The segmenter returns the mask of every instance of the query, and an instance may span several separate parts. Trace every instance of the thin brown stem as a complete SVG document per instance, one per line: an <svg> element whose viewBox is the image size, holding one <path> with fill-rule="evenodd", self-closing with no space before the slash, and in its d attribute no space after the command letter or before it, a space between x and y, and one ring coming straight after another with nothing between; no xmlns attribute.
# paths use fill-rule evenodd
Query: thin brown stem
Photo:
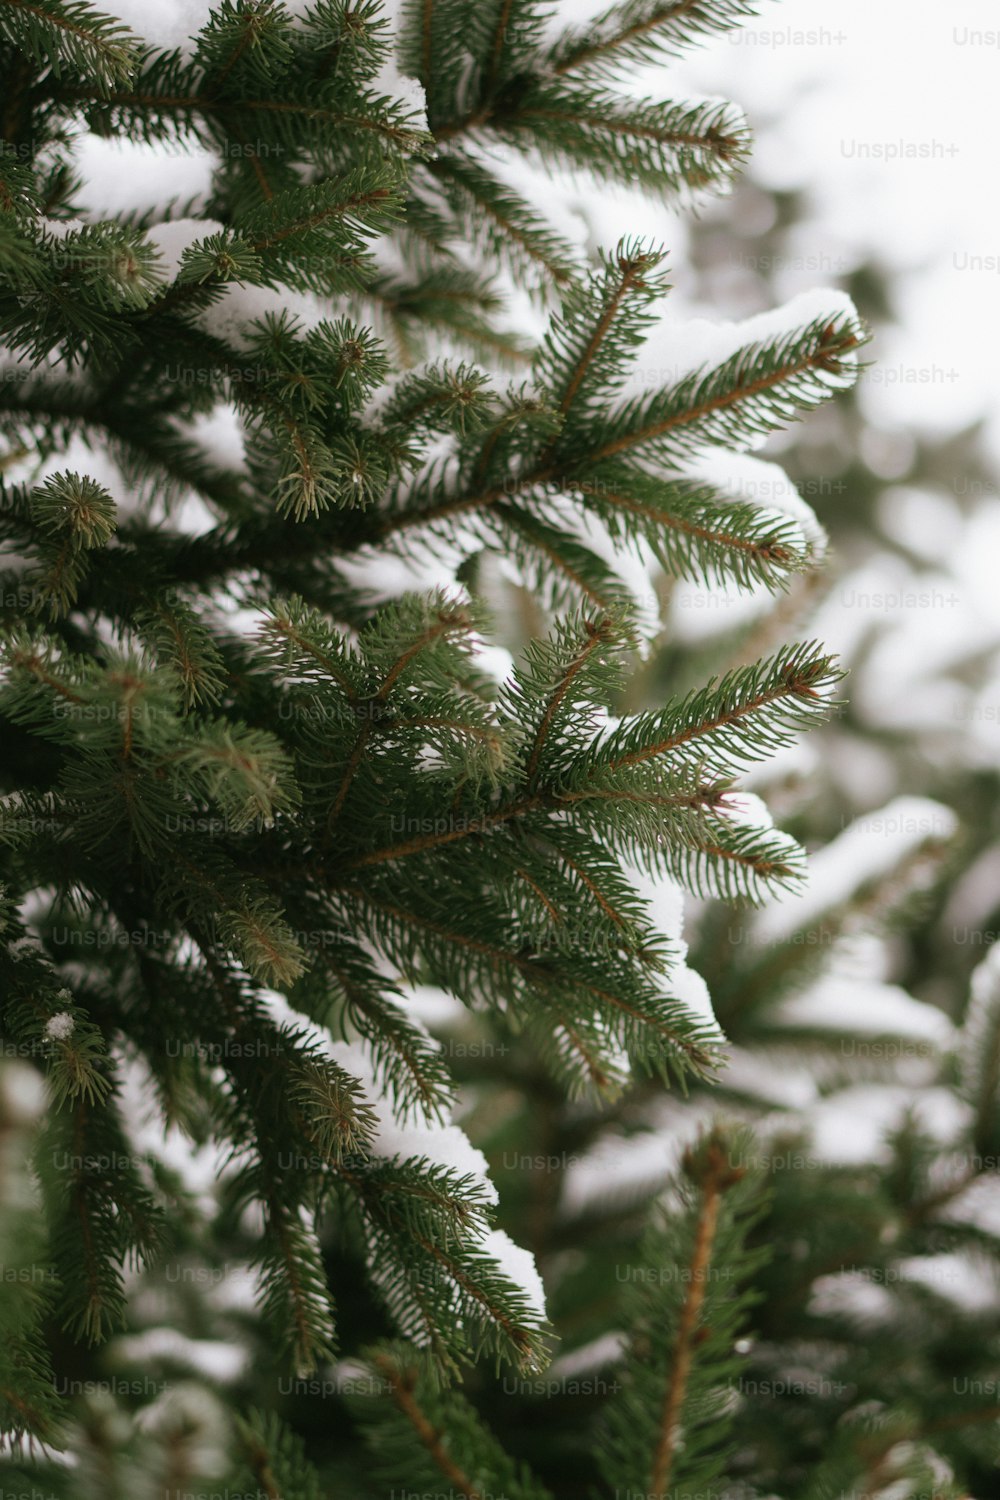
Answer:
<svg viewBox="0 0 1000 1500"><path fill-rule="evenodd" d="M690 1378L694 1346L708 1281L707 1273L716 1237L722 1189L718 1175L709 1175L706 1180L696 1226L686 1295L680 1318L671 1368L662 1405L658 1440L653 1459L650 1486L651 1495L666 1500L673 1464L678 1448L683 1406Z"/></svg>
<svg viewBox="0 0 1000 1500"><path fill-rule="evenodd" d="M433 1425L422 1409L414 1394L415 1377L409 1373L400 1372L388 1357L376 1354L373 1361L375 1367L386 1380L390 1388L391 1397L398 1409L410 1424L415 1434L453 1490L465 1500L484 1500L482 1493L467 1474L452 1458L445 1447L443 1431Z"/></svg>
<svg viewBox="0 0 1000 1500"><path fill-rule="evenodd" d="M558 685L550 697L533 739L526 767L526 779L530 785L534 780L543 748L554 719L575 678L584 667L595 650L606 644L609 638L609 623L606 618L593 622L586 622L587 640L565 670Z"/></svg>
<svg viewBox="0 0 1000 1500"><path fill-rule="evenodd" d="M423 633L392 665L372 699L372 703L384 703L396 682L412 660L429 645L450 631L468 629L471 624L466 613L460 610L452 613L441 611L434 622ZM339 817L375 726L375 717L368 717L361 726L327 821L326 841L329 842L334 825Z"/></svg>
<svg viewBox="0 0 1000 1500"><path fill-rule="evenodd" d="M540 806L543 800L539 795L521 801L497 812L466 822L460 827L420 835L398 844L364 854L342 866L346 871L403 858L471 836L486 833L515 817L522 816Z"/></svg>
<svg viewBox="0 0 1000 1500"><path fill-rule="evenodd" d="M722 411L773 388L810 369L828 367L829 355L826 351L811 354L792 364L707 398L702 402L636 431L624 434L605 443L589 456L589 460L596 463L626 449L662 436L670 431L687 426L717 412Z"/></svg>
<svg viewBox="0 0 1000 1500"><path fill-rule="evenodd" d="M796 696L795 683L782 682L781 686L757 695L746 702L728 709L711 719L701 721L661 740L650 746L643 746L617 758L609 763L608 769L617 770L625 766L631 766L656 757L711 732L728 726L765 707L790 695Z"/></svg>
<svg viewBox="0 0 1000 1500"><path fill-rule="evenodd" d="M487 94L491 92L498 74L512 8L513 0L503 0L498 18L484 80L483 92Z"/></svg>
<svg viewBox="0 0 1000 1500"><path fill-rule="evenodd" d="M580 46L553 66L552 71L559 77L584 65L595 57L606 55L636 39L693 10L703 0L679 0L676 4L665 6L661 10L631 24L607 39Z"/></svg>

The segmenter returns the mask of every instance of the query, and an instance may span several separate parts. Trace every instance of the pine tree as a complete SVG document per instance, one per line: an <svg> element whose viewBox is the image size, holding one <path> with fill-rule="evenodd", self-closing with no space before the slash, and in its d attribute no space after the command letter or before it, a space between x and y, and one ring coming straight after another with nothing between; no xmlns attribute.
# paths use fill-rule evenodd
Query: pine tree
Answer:
<svg viewBox="0 0 1000 1500"><path fill-rule="evenodd" d="M751 916L705 902L687 927L693 966L708 979L715 1009L731 1044L727 1071L702 1092L704 1105L757 1120L760 1139L747 1157L766 1178L771 1198L756 1242L772 1255L750 1278L756 1301L729 1412L737 1456L715 1494L967 1496L993 1493L997 1444L996 1157L981 1124L997 1105L996 1038L987 1019L996 996L995 953L967 985L967 973L996 935L985 872L995 832L995 774L964 763L960 721L908 734L879 732L876 694L810 738L811 756L759 768L753 781L794 831L818 850L810 863L815 898ZM509 1102L515 1067L476 1056L461 1076L487 1095L472 1117L499 1184L508 1224L527 1227L550 1290L549 1307L564 1343L545 1393L511 1397L489 1387L477 1400L510 1451L525 1453L556 1494L589 1493L593 1449L580 1443L622 1374L618 1344L626 1300L617 1280L651 1284L684 1279L684 1262L640 1252L640 1225L667 1179L670 1153L693 1133L692 1109L668 1110L656 1089L633 1090L612 1109L571 1115L522 1066L516 1107ZM866 415L847 399L832 408L852 432L831 445L829 429L806 422L783 458L840 542L824 574L805 575L793 611L786 596L758 620L679 641L671 629L630 691L631 702L654 701L667 683L737 660L778 629L813 629L864 561L892 543L914 570L908 587L926 587L909 550L892 535L890 503L902 494L858 457ZM996 492L971 434L938 443L913 435L913 467L895 481L976 496ZM987 679L991 659L980 651L928 666L963 685ZM842 778L859 751L905 794L882 807L864 776ZM776 216L776 236L753 244L759 266L787 264L788 204ZM852 276L850 285L877 324L887 305L874 269ZM851 664L866 673L871 644L894 626L887 617L861 639ZM855 454L847 483L835 467L816 469L817 451L829 464ZM775 469L755 474L757 494L775 494ZM725 210L710 234L726 265ZM955 928L976 902L982 931ZM959 842L951 806L965 814ZM912 796L931 789L945 804Z"/></svg>
<svg viewBox="0 0 1000 1500"><path fill-rule="evenodd" d="M305 1397L338 1357L361 1361L358 1419L395 1482L448 1480L455 1492L544 1493L469 1402L495 1362L527 1383L546 1370L552 1340L527 1253L502 1230L484 1160L450 1121L459 1072L417 1019L419 994L445 991L510 1059L509 1076L586 1134L632 1106L631 1072L647 1076L642 1108L669 1084L701 1093L720 1062L720 1037L690 996L691 973L649 899L673 880L698 893L755 901L799 881L802 850L748 807L733 781L827 715L840 672L821 645L778 640L761 657L675 684L654 707L624 706L642 632L627 559L637 551L656 575L781 590L816 561L815 541L796 513L751 503L691 474L705 449L742 452L851 383L865 333L842 301L795 324L783 319L650 389L634 376L666 286L663 249L628 237L589 259L496 169L497 152L687 203L726 186L747 152L747 127L731 107L635 99L629 71L740 22L743 0L626 0L584 28L553 32L538 4L407 4L393 28L372 3L217 0L191 45L164 51L85 2L0 0L3 75L3 534L3 1030L16 1099L30 1096L24 1058L47 1078L46 1104L9 1109L12 1280L4 1285L4 1428L46 1446L38 1474L59 1495L196 1492L217 1479L296 1500L325 1484L273 1409L276 1377ZM659 1274L622 1312L631 1332L626 1379L595 1446L606 1485L673 1492L729 1482L725 1441L739 1341L765 1261L765 1199L749 1142L719 1126L686 1155L666 1213L653 1216L640 1254ZM161 1300L195 1332L228 1316L203 1295L239 1267L256 1293L239 1331L259 1360L262 1390L232 1415L180 1385L143 1403L102 1365ZM212 185L201 200L99 218L76 160L81 137L213 153ZM488 670L501 563L531 592L543 623L499 684ZM206 1209L156 1133L142 1137L136 1091L161 1123L217 1164L221 1180ZM548 320L535 345L510 330L503 292L527 289ZM238 424L243 461L222 459L207 436L220 417ZM448 579L431 592L401 587L444 559ZM351 1447L320 1462L365 1485ZM80 1405L61 1392L90 1373L104 1393ZM421 83L426 119L390 62ZM29 1134L37 1203L24 1188ZM191 1269L189 1304L169 1271Z"/></svg>

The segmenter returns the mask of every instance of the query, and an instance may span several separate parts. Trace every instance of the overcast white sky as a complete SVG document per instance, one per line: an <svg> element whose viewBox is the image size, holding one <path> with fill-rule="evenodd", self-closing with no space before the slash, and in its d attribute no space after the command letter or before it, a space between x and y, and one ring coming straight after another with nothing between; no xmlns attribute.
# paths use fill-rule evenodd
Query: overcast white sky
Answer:
<svg viewBox="0 0 1000 1500"><path fill-rule="evenodd" d="M818 256L845 246L874 248L904 273L895 290L905 325L898 338L881 345L882 376L871 380L871 401L899 420L951 427L986 410L993 413L992 436L1000 458L1000 177L996 165L996 127L1000 89L1000 9L995 0L954 0L949 5L921 6L910 0L764 0L758 19L688 55L675 74L694 93L729 96L746 110L757 133L754 172L771 185L806 187L823 211Z"/></svg>

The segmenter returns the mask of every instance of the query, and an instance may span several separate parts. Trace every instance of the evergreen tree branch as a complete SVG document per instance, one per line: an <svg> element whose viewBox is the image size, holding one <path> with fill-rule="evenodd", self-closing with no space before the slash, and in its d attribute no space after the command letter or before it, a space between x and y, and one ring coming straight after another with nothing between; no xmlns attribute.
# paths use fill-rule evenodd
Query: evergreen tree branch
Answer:
<svg viewBox="0 0 1000 1500"><path fill-rule="evenodd" d="M474 212L466 221L470 238L482 239L517 272L528 265L540 270L556 289L565 289L572 280L572 250L536 219L524 202L490 175L473 159L455 150L431 160L428 167L438 181L454 185L471 200ZM483 229L492 225L495 233L484 236Z"/></svg>
<svg viewBox="0 0 1000 1500"><path fill-rule="evenodd" d="M268 1247L263 1256L265 1269L276 1263L281 1269L280 1293L277 1282L264 1305L272 1326L279 1330L283 1342L290 1350L293 1366L298 1374L305 1375L316 1369L322 1360L333 1356L335 1341L329 1297L318 1245L305 1232L296 1212L288 1208L275 1193L264 1198L267 1228L274 1235L274 1247Z"/></svg>
<svg viewBox="0 0 1000 1500"><path fill-rule="evenodd" d="M558 1008L561 1022L566 1016L560 995L566 990L595 1002L604 1015L625 1029L635 1028L637 1035L656 1038L650 1045L637 1044L637 1056L660 1057L664 1063L675 1057L680 1065L698 1072L710 1068L714 1058L698 1035L689 1035L683 1026L671 1025L655 1007L634 1001L587 976L585 970L559 977L534 959L481 938L471 936L421 913L386 900L364 888L346 886L343 893L365 906L391 917L411 931L422 931L454 947L488 959L492 970L513 970L536 995ZM577 1022L574 1026L577 1050L584 1056L592 1056L582 1037L583 1027ZM592 1076L606 1071L587 1065Z"/></svg>
<svg viewBox="0 0 1000 1500"><path fill-rule="evenodd" d="M586 639L572 659L567 663L545 705L529 749L525 769L526 780L530 787L535 782L539 763L547 737L578 675L584 670L594 653L606 647L613 638L613 628L609 619L605 616L593 621L587 619L583 623Z"/></svg>
<svg viewBox="0 0 1000 1500"><path fill-rule="evenodd" d="M357 869L394 860L402 859L414 854L420 854L467 837L475 837L488 833L515 818L527 815L543 805L543 797L537 796L524 799L505 808L471 821L461 827L418 835L411 839L389 847L370 851L358 856L344 864L338 863L337 870L347 873Z"/></svg>
<svg viewBox="0 0 1000 1500"><path fill-rule="evenodd" d="M381 1062L387 1080L405 1109L415 1104L427 1119L441 1118L452 1102L452 1087L449 1075L442 1069L438 1055L429 1045L424 1034L404 1021L400 1010L384 997L380 990L367 989L351 977L344 963L337 964L327 950L323 950L321 966L330 975L345 997L353 1023L370 1044L377 1063Z"/></svg>
<svg viewBox="0 0 1000 1500"><path fill-rule="evenodd" d="M559 396L558 411L565 420L596 359L616 325L621 311L635 293L639 294L637 310L621 330L616 330L619 348L630 352L640 331L649 320L642 313L643 305L660 286L649 277L662 260L661 252L647 251L623 241L617 248L613 265L609 263L603 283L590 284L602 294L599 316L579 347L582 328L578 333L573 324L584 321L577 312L576 298L568 299L546 342L547 348L539 362L547 377L547 385ZM612 383L610 358L606 358L600 385L606 390ZM559 441L558 431L549 452Z"/></svg>
<svg viewBox="0 0 1000 1500"><path fill-rule="evenodd" d="M635 467L609 465L596 468L575 490L615 535L627 540L641 535L673 575L721 582L731 580L744 588L758 581L770 587L783 586L791 574L811 560L813 551L791 520L764 512L757 506L731 502L711 487L685 480L664 480Z"/></svg>
<svg viewBox="0 0 1000 1500"><path fill-rule="evenodd" d="M744 448L849 382L862 334L852 316L821 320L639 397L635 353L651 325L660 251L623 241L591 275L539 207L493 172L496 151L685 199L726 181L744 156L746 127L729 106L651 101L604 85L624 63L672 52L749 14L749 0L625 0L550 46L544 0L406 0L396 61L427 90L429 129L396 93L389 26L372 0L211 0L194 47L158 52L78 0L0 0L2 276L0 322L14 363L1 385L3 469L53 471L71 439L118 465L122 525L108 491L75 473L0 493L0 537L12 547L0 607L8 632L1 784L28 788L0 805L0 1014L4 1044L42 1056L51 1092L47 1139L87 1166L39 1172L60 1299L1 1319L0 1400L15 1432L56 1428L46 1351L59 1321L84 1339L106 1335L124 1308L126 1263L152 1255L164 1201L177 1255L258 1268L257 1335L304 1373L334 1355L333 1294L344 1271L370 1281L346 1320L351 1337L375 1316L420 1347L382 1350L399 1387L378 1422L389 1480L515 1500L549 1500L445 1382L485 1356L539 1370L547 1331L530 1268L491 1230L493 1191L449 1121L456 1087L542 1103L501 1120L504 1141L542 1143L565 1163L613 1129L642 1130L650 1102L640 1085L614 1114L593 1107L646 1071L682 1088L713 1073L718 1034L689 991L650 884L747 898L797 876L802 851L726 796L730 777L824 716L836 672L813 647L789 648L647 713L621 716L634 610L626 548L674 573L776 586L817 552L809 526L682 477L705 444ZM743 1244L750 1194L714 1175L712 1137L643 1252L662 1276L634 1317L609 1488L652 1474L658 1496L773 1482L744 1463L724 1480L726 1433L746 1431L730 1390L747 1296L711 1279L716 1268L744 1283L756 1263ZM189 1425L172 1392L132 1427L95 1408L54 1488L76 1500L100 1478L117 1496L139 1472L177 1491L196 1485ZM384 604L403 569L378 576L378 553L432 553L443 534L463 592L516 576L535 622L575 605L498 685L478 641L479 611L446 592ZM96 221L81 132L211 157L208 196ZM92 1165L135 1148L118 1113L111 1045L191 1142L230 1152L213 1213L203 1211L165 1150L129 1170ZM290 1432L256 1412L240 1427L249 1480L268 1500L319 1500L322 1483ZM625 1221L601 1211L577 1272L557 1278L558 1318L584 1341L607 1330L600 1290ZM562 303L523 386L502 390L476 367L527 358L527 342L505 331L507 285ZM919 1144L899 1153L897 1217L920 1254L941 1228ZM544 1184L498 1175L506 1223L528 1201L539 1246L551 1248L558 1170ZM160 1287L192 1333L231 1341L230 1305ZM981 1147L996 1130L995 1067L962 1068ZM334 1454L317 1439L324 1483L370 1490L350 1441ZM451 1066L494 1030L512 1042L512 1063ZM435 989L462 1002L467 1015L424 1025ZM243 453L226 460L216 420L233 414ZM189 536L191 493L214 510L214 527Z"/></svg>
<svg viewBox="0 0 1000 1500"><path fill-rule="evenodd" d="M569 31L554 47L549 59L549 66L556 76L592 70L613 72L629 61L646 61L657 52L672 56L685 47L726 29L755 14L754 7L745 0L626 0L625 4L616 4L600 15L585 30Z"/></svg>
<svg viewBox="0 0 1000 1500"><path fill-rule="evenodd" d="M316 1469L305 1459L304 1445L299 1437L283 1426L275 1414L253 1410L236 1422L236 1432L247 1463L253 1485L266 1500L323 1500ZM245 1483L240 1488L248 1490L250 1485Z"/></svg>
<svg viewBox="0 0 1000 1500"><path fill-rule="evenodd" d="M497 77L511 19L511 13L517 0L500 0L500 6L489 51L488 59L484 72L483 89L485 94L490 92Z"/></svg>
<svg viewBox="0 0 1000 1500"><path fill-rule="evenodd" d="M711 441L745 445L751 434L771 431L801 409L809 409L830 395L837 382L852 374L851 359L863 340L858 328L846 320L822 321L766 346L744 348L719 368L699 371L648 399L633 400L582 431L564 432L559 447L566 455L562 462L542 457L515 478L461 492L384 514L377 526L383 540L402 530L456 518L471 511L484 510L550 484L572 488L578 481L586 483L595 467L632 449L646 450L672 461Z"/></svg>
<svg viewBox="0 0 1000 1500"><path fill-rule="evenodd" d="M121 21L97 11L85 0L0 0L0 34L25 52L38 64L48 63L58 77L64 64L84 73L92 70L106 87L128 78L138 64L137 40Z"/></svg>
<svg viewBox="0 0 1000 1500"><path fill-rule="evenodd" d="M413 1373L400 1369L385 1355L377 1354L371 1359L374 1367L387 1383L393 1401L406 1420L442 1475L465 1500L484 1500L482 1493L474 1484L472 1479L455 1463L446 1448L441 1430L432 1425L423 1412L414 1393L416 1381Z"/></svg>
<svg viewBox="0 0 1000 1500"><path fill-rule="evenodd" d="M671 1474L694 1352L693 1344L704 1302L707 1274L714 1249L722 1191L730 1170L724 1156L720 1152L712 1154L699 1184L699 1207L688 1271L686 1291L677 1330L672 1359L659 1420L659 1436L653 1456L649 1489L657 1500L666 1500L671 1481Z"/></svg>
<svg viewBox="0 0 1000 1500"><path fill-rule="evenodd" d="M248 50L260 48L262 40L266 37L268 28L268 18L265 12L252 10L231 18L235 25L237 36L229 54L220 68L211 70L210 75L212 92L216 95L220 93L227 78Z"/></svg>
<svg viewBox="0 0 1000 1500"><path fill-rule="evenodd" d="M581 602L601 613L627 613L633 606L632 597L612 569L591 550L583 546L570 534L541 522L524 510L510 503L498 503L492 507L492 514L515 540L514 558L525 574L525 586L535 589L557 610L580 606ZM533 564L539 575L537 580L531 571Z"/></svg>
<svg viewBox="0 0 1000 1500"><path fill-rule="evenodd" d="M327 825L328 838L342 811L377 720L372 710L377 705L385 704L395 686L414 660L437 642L457 632L462 635L470 630L473 621L465 610L440 609L435 620L429 623L419 637L408 645L388 667L370 699L367 712L357 736L331 807Z"/></svg>
<svg viewBox="0 0 1000 1500"><path fill-rule="evenodd" d="M637 1287L626 1295L632 1333L624 1365L622 1392L609 1405L600 1455L602 1471L612 1484L629 1479L657 1500L681 1493L714 1493L725 1471L734 1419L727 1398L741 1362L733 1348L753 1297L747 1290L749 1278L767 1259L767 1251L747 1250L746 1237L761 1211L761 1182L743 1165L747 1136L717 1127L685 1151L671 1213L661 1211L650 1223L642 1244L643 1264L661 1269L656 1285Z"/></svg>
<svg viewBox="0 0 1000 1500"><path fill-rule="evenodd" d="M470 1402L454 1388L442 1388L422 1351L399 1342L381 1345L365 1352L365 1365L373 1375L350 1400L352 1408L362 1426L380 1477L406 1471L411 1484L428 1493L438 1493L446 1483L445 1493L468 1500L551 1500L550 1494L524 1466L511 1460Z"/></svg>
<svg viewBox="0 0 1000 1500"><path fill-rule="evenodd" d="M83 86L60 87L55 95L60 102L75 104L94 103L143 113L174 114L186 117L202 115L228 121L244 112L250 115L273 116L284 122L300 122L337 130L351 129L380 136L399 150L412 151L422 144L424 138L417 129L334 108L292 100L242 98L237 101L223 101L191 92L159 93L154 90L114 90L99 92ZM16 0L2 0L14 4Z"/></svg>
<svg viewBox="0 0 1000 1500"><path fill-rule="evenodd" d="M631 449L680 435L684 442L734 439L745 430L770 430L779 413L768 397L786 388L795 393L799 404L807 407L830 393L828 378L843 376L845 364L863 340L857 331L836 321L819 324L769 348L745 348L719 370L691 375L677 387L646 403L636 402L622 413L616 425L622 430L598 445L588 457L595 464ZM762 373L753 373L765 359L770 368ZM729 413L734 414L731 426L725 425ZM789 414L782 400L781 417ZM696 429L693 438L686 435L689 428Z"/></svg>
<svg viewBox="0 0 1000 1500"><path fill-rule="evenodd" d="M250 241L253 251L259 254L271 250L291 238L302 237L315 229L341 219L349 219L360 211L363 216L367 210L384 210L392 204L394 195L390 188L382 186L349 194L345 197L339 197L340 184L330 184L334 190L326 204L297 218L288 219L284 213L280 213L280 221L272 230ZM279 219L279 213L272 201L268 208L274 210L274 219Z"/></svg>
<svg viewBox="0 0 1000 1500"><path fill-rule="evenodd" d="M758 732L768 746L784 741L783 717L792 725L802 725L829 706L829 691L840 675L830 658L818 655L816 646L808 642L747 669L739 669L665 710L660 716L638 716L625 722L603 740L594 757L593 770L620 771L666 755L682 752L701 761L707 753L720 753L731 765L756 756L754 744ZM655 728L657 722L669 732L658 734Z"/></svg>

